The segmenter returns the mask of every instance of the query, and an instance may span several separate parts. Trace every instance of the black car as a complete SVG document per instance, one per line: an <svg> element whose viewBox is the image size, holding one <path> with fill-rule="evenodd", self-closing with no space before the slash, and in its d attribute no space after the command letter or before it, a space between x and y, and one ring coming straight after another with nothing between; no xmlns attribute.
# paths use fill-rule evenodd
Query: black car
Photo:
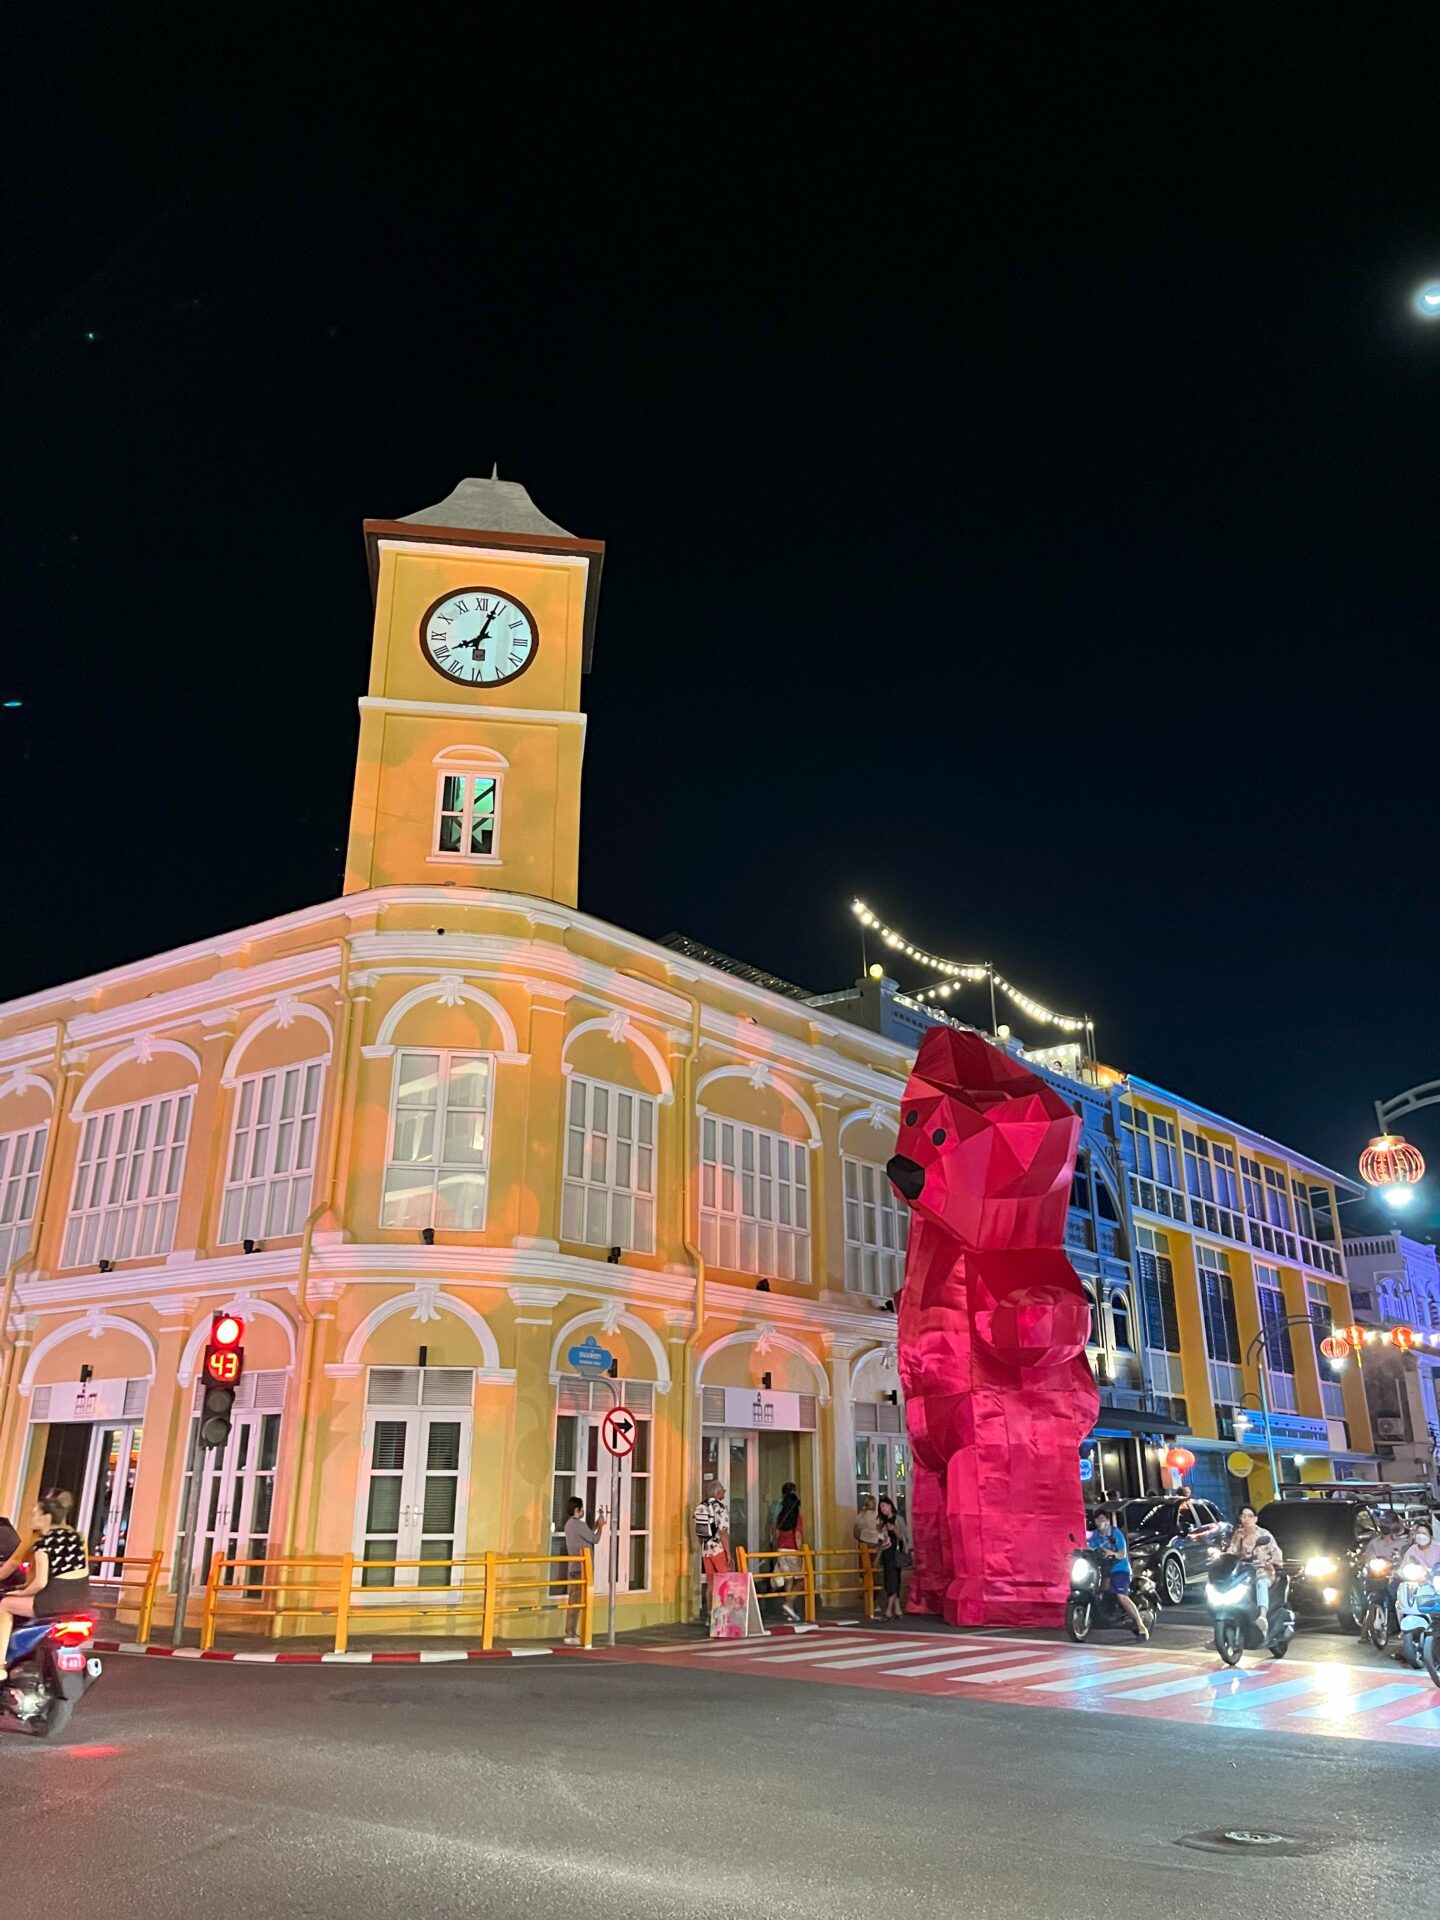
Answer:
<svg viewBox="0 0 1440 1920"><path fill-rule="evenodd" d="M1229 1534L1229 1526L1212 1503L1198 1498L1182 1504L1173 1497L1150 1497L1117 1502L1121 1529L1128 1543L1133 1568L1148 1568L1165 1603L1178 1606L1185 1599L1187 1588L1203 1581L1211 1552L1224 1546Z"/></svg>
<svg viewBox="0 0 1440 1920"><path fill-rule="evenodd" d="M1258 1514L1259 1525L1271 1532L1280 1548L1289 1585L1289 1605L1303 1620L1332 1619L1348 1629L1354 1627L1356 1549L1377 1531L1379 1508L1372 1500L1360 1495L1327 1491L1317 1496L1306 1494L1270 1502Z"/></svg>

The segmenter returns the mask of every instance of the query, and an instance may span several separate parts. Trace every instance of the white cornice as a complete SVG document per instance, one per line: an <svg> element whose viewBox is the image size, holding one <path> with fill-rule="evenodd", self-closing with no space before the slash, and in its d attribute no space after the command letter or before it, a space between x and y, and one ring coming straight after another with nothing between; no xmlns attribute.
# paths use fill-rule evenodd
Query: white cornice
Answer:
<svg viewBox="0 0 1440 1920"><path fill-rule="evenodd" d="M487 725L510 721L527 724L540 723L585 730L587 716L582 712L491 706L470 708L448 703L406 700L362 695L358 702L360 710L373 710L424 717L439 717L453 722L471 724L481 720Z"/></svg>

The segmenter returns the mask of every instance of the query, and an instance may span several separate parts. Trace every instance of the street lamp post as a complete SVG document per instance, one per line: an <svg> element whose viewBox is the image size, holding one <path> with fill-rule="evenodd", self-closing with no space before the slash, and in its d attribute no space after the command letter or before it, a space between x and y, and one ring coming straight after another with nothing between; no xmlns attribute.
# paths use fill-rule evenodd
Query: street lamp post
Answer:
<svg viewBox="0 0 1440 1920"><path fill-rule="evenodd" d="M1272 1333L1295 1326L1304 1326L1314 1332L1314 1323L1309 1313L1291 1314L1261 1327L1246 1349L1246 1363L1258 1362L1259 1397L1265 1428L1266 1452L1272 1484L1272 1497L1278 1498L1280 1485L1277 1456L1274 1438L1268 1378L1269 1342Z"/></svg>

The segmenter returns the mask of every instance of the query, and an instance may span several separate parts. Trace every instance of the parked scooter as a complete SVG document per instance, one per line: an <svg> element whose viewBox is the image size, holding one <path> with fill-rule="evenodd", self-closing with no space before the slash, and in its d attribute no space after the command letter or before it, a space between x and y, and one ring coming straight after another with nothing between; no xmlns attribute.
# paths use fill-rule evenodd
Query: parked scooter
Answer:
<svg viewBox="0 0 1440 1920"><path fill-rule="evenodd" d="M1440 1689L1440 1588L1436 1584L1434 1572L1419 1562L1401 1564L1396 1600L1402 1659L1417 1670L1423 1667L1436 1687Z"/></svg>
<svg viewBox="0 0 1440 1920"><path fill-rule="evenodd" d="M1135 1634L1134 1624L1123 1610L1113 1592L1104 1586L1105 1557L1096 1550L1077 1548L1072 1552L1070 1573L1071 1589L1065 1608L1065 1630L1073 1642L1084 1642L1094 1627L1120 1626ZM1153 1577L1147 1569L1132 1571L1129 1594L1148 1634L1159 1612L1159 1598Z"/></svg>
<svg viewBox="0 0 1440 1920"><path fill-rule="evenodd" d="M1208 1569L1206 1599L1213 1617L1214 1644L1220 1657L1229 1667L1237 1664L1244 1652L1267 1649L1276 1660L1284 1657L1296 1632L1296 1616L1286 1603L1289 1587L1283 1575L1271 1585L1267 1632L1262 1636L1258 1626L1260 1612L1254 1568L1230 1553L1217 1556Z"/></svg>
<svg viewBox="0 0 1440 1920"><path fill-rule="evenodd" d="M62 1731L68 1723L76 1703L102 1673L102 1662L92 1653L94 1621L87 1616L15 1622L8 1647L8 1677L0 1687L0 1710L14 1717L23 1732L46 1739Z"/></svg>

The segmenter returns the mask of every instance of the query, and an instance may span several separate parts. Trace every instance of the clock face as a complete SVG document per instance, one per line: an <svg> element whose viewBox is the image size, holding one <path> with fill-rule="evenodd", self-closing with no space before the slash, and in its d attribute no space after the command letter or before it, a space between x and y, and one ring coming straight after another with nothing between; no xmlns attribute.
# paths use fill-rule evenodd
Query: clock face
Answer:
<svg viewBox="0 0 1440 1920"><path fill-rule="evenodd" d="M449 680L466 685L497 686L514 679L530 666L539 647L535 619L520 601L487 587L455 590L434 603L422 618L420 634L422 650L430 664Z"/></svg>

